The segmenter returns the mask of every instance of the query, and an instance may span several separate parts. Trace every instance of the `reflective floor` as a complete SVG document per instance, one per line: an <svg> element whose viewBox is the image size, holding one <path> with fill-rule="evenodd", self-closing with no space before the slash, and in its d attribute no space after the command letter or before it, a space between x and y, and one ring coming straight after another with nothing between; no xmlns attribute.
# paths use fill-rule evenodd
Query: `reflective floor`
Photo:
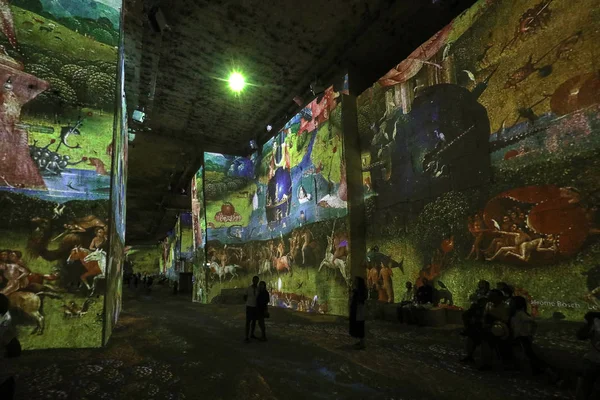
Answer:
<svg viewBox="0 0 600 400"><path fill-rule="evenodd" d="M572 338L573 326L565 323L541 329L539 342L545 349L545 354L564 368L565 384L549 385L543 376L532 378L519 371L478 372L476 368L459 363L462 345L457 327L440 329L410 327L380 321L368 323L367 350L353 350L347 332L347 322L341 318L273 310L268 325L269 342L243 343L244 306L205 306L189 302L187 298L172 295L166 290L156 290L151 294L126 288L124 311L108 345L105 349L36 351L24 353L22 357L2 366L16 375L18 388L17 399L363 399L503 399L573 399L573 372L586 345Z"/></svg>

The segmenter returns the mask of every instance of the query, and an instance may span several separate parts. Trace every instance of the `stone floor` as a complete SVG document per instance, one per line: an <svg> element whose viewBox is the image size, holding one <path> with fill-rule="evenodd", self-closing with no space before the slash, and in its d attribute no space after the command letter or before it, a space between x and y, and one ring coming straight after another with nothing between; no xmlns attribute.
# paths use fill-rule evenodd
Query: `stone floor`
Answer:
<svg viewBox="0 0 600 400"><path fill-rule="evenodd" d="M124 310L108 346L102 349L32 351L4 366L16 375L18 387L17 399L281 399L461 399L573 399L572 388L548 385L543 378L528 378L519 372L482 372L458 362L462 341L455 328L419 328L375 321L368 324L368 348L363 351L352 350L346 322L343 318L290 312L286 310L272 310L268 326L269 342L243 343L244 307L229 305L201 305L192 303L186 298L171 295L165 290L155 290L151 295L126 288ZM579 358L584 347L572 339L572 327L565 325L564 329L549 328L540 338L541 346L555 349L571 360Z"/></svg>

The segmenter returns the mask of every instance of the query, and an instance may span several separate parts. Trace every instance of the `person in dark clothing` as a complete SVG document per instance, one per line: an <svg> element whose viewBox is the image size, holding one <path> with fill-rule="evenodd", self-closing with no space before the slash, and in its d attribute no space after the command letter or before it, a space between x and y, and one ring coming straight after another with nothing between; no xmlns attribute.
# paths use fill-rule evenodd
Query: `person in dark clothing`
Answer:
<svg viewBox="0 0 600 400"><path fill-rule="evenodd" d="M250 340L249 336L250 332L254 332L255 327L256 323L257 311L256 313L257 303L259 276L254 276L252 280L252 284L246 290L246 294L244 295L244 299L246 306L246 314L245 337L245 341L247 344Z"/></svg>
<svg viewBox="0 0 600 400"><path fill-rule="evenodd" d="M178 281L174 281L173 286L173 295L177 295L178 293Z"/></svg>
<svg viewBox="0 0 600 400"><path fill-rule="evenodd" d="M510 313L504 297L501 291L494 289L489 292L488 297L489 302L485 306L483 321L483 333L482 337L483 341L487 346L482 349L490 350L483 356L483 365L478 369L484 371L492 369L492 353L499 355L504 365L510 364L514 361L510 337L509 321Z"/></svg>
<svg viewBox="0 0 600 400"><path fill-rule="evenodd" d="M266 282L262 281L258 285L258 294L256 298L256 320L258 324L261 331L261 337L257 338L254 334L255 325L252 325L251 338L260 340L261 341L267 341L266 335L265 318L269 317L268 309L268 305L270 300L270 296L267 290L266 286Z"/></svg>
<svg viewBox="0 0 600 400"><path fill-rule="evenodd" d="M498 282L496 285L496 289L501 291L505 298L509 299L513 297L514 290L511 286L504 282Z"/></svg>
<svg viewBox="0 0 600 400"><path fill-rule="evenodd" d="M473 303L477 303L479 299L487 297L489 292L491 288L491 286L489 282L485 280L480 280L478 283L477 288L475 292L469 296L469 300Z"/></svg>
<svg viewBox="0 0 600 400"><path fill-rule="evenodd" d="M509 308L510 312L509 326L514 342L522 348L525 355L529 360L531 364L533 373L537 374L545 371L550 376L555 379L559 379L546 362L537 356L533 349L533 337L537 328L537 325L531 316L527 311L527 303L525 298L521 296L516 296L511 299Z"/></svg>
<svg viewBox="0 0 600 400"><path fill-rule="evenodd" d="M351 337L358 338L359 342L355 344L354 348L363 349L366 347L365 342L365 302L367 298L367 288L364 279L356 276L350 305L349 316L349 332Z"/></svg>
<svg viewBox="0 0 600 400"><path fill-rule="evenodd" d="M486 304L488 303L488 298L480 298L477 302L473 304L469 310L468 319L464 320L465 324L465 330L461 333L467 337L466 344L466 356L460 360L461 362L468 363L474 362L474 354L477 348L482 344L483 338L483 323Z"/></svg>
<svg viewBox="0 0 600 400"><path fill-rule="evenodd" d="M428 279L424 278L422 280L423 285L418 288L416 295L416 302L421 305L433 302L433 288L429 283Z"/></svg>
<svg viewBox="0 0 600 400"><path fill-rule="evenodd" d="M151 290L153 283L153 278L152 276L148 276L146 281L147 289L148 292L151 292Z"/></svg>
<svg viewBox="0 0 600 400"><path fill-rule="evenodd" d="M480 280L477 287L476 291L468 297L471 303L470 308L463 312L462 317L464 329L460 334L464 336L469 336L469 326L471 323L477 316L479 306L478 304L481 299L486 299L490 291L490 283L484 280Z"/></svg>

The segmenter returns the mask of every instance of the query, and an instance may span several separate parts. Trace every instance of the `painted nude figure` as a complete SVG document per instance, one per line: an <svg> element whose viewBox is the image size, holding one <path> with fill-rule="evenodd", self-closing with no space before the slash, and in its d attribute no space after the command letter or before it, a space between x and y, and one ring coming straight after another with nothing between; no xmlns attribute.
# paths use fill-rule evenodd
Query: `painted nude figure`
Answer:
<svg viewBox="0 0 600 400"><path fill-rule="evenodd" d="M386 266L382 261L381 265L380 276L382 283L383 289L387 297L387 303L394 303L394 295L392 279L393 273L392 269L388 266Z"/></svg>
<svg viewBox="0 0 600 400"><path fill-rule="evenodd" d="M512 255L524 261L528 262L531 256L534 251L541 252L556 252L558 249L553 235L550 235L546 238L538 238L534 239L521 243L518 247L519 252L507 251L507 255Z"/></svg>
<svg viewBox="0 0 600 400"><path fill-rule="evenodd" d="M493 256L486 259L489 261L495 260L497 258L502 255L506 255L510 253L514 253L518 252L520 247L522 243L529 242L533 239L530 236L515 224L512 224L510 232L501 231L497 232L504 236L512 237L514 241L514 245L505 245L499 248Z"/></svg>
<svg viewBox="0 0 600 400"><path fill-rule="evenodd" d="M306 261L306 250L310 244L312 240L312 232L307 228L305 228L302 233L302 246L301 250L302 254L302 265L305 265Z"/></svg>
<svg viewBox="0 0 600 400"><path fill-rule="evenodd" d="M5 251L0 252L0 271L4 280L6 281L6 285L0 292L0 293L8 296L12 293L25 288L29 285L28 275L30 274L30 271L19 263L19 256L14 252L10 252L5 250Z"/></svg>

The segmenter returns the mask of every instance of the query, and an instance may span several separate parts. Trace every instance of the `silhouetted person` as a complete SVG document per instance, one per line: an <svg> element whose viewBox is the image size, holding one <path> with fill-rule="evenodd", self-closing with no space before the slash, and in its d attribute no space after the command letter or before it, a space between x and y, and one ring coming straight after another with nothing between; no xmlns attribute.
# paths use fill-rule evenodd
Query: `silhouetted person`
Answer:
<svg viewBox="0 0 600 400"><path fill-rule="evenodd" d="M409 280L405 283L406 290L402 297L400 305L398 308L398 318L401 324L405 322L409 324L413 322L412 309L414 302L415 296L415 292L412 284Z"/></svg>
<svg viewBox="0 0 600 400"><path fill-rule="evenodd" d="M422 286L418 288L416 295L416 299L417 303L421 305L433 302L433 287L429 283L428 279L424 278L422 280Z"/></svg>
<svg viewBox="0 0 600 400"><path fill-rule="evenodd" d="M153 278L152 276L148 276L146 281L147 289L148 292L151 292L151 290L153 283Z"/></svg>
<svg viewBox="0 0 600 400"><path fill-rule="evenodd" d="M367 288L364 279L360 277L356 277L354 283L354 287L351 300L349 314L349 332L351 337L360 339L359 342L354 345L355 348L360 349L365 349L365 316L366 318L365 302L367 298Z"/></svg>
<svg viewBox="0 0 600 400"><path fill-rule="evenodd" d="M471 304L470 308L463 312L462 316L464 327L464 329L461 334L464 336L468 336L469 325L473 319L477 317L476 315L479 302L482 299L487 299L490 289L490 282L481 279L478 283L477 289L469 297Z"/></svg>
<svg viewBox="0 0 600 400"><path fill-rule="evenodd" d="M246 304L246 314L245 337L245 342L249 342L249 337L251 327L254 333L256 323L257 315L257 301L258 289L259 277L255 275L252 280L252 284L246 290L244 297Z"/></svg>
<svg viewBox="0 0 600 400"><path fill-rule="evenodd" d="M521 296L516 296L511 299L510 306L510 320L509 324L512 336L516 344L520 345L531 364L533 373L536 374L545 371L550 375L555 375L547 363L537 356L533 349L533 338L537 327L536 323L527 311L527 301Z"/></svg>
<svg viewBox="0 0 600 400"><path fill-rule="evenodd" d="M173 286L173 295L177 295L178 291L178 281L174 281Z"/></svg>
<svg viewBox="0 0 600 400"><path fill-rule="evenodd" d="M512 361L512 349L510 345L510 332L508 327L509 317L509 310L505 302L505 298L500 290L494 289L488 295L489 302L485 308L483 324L483 340L488 346L490 350L495 350L501 357L503 362ZM491 353L484 357L484 362L480 370L491 370Z"/></svg>
<svg viewBox="0 0 600 400"><path fill-rule="evenodd" d="M258 293L256 299L256 320L258 324L262 334L259 340L263 341L267 341L266 335L265 318L269 318L268 306L270 299L269 293L266 287L266 282L262 281L258 285ZM254 333L255 327L253 323L252 325L251 338L257 339Z"/></svg>
<svg viewBox="0 0 600 400"><path fill-rule="evenodd" d="M477 348L482 344L484 331L483 330L483 322L486 305L488 301L487 298L479 298L477 302L470 306L469 313L465 312L464 315L467 317L462 319L465 324L465 330L461 333L468 338L465 345L466 351L466 356L460 360L461 362L468 363L474 362L474 355Z"/></svg>
<svg viewBox="0 0 600 400"><path fill-rule="evenodd" d="M590 340L591 347L584 357L584 366L578 381L576 395L576 400L590 400L598 398L598 393L594 393L594 388L600 377L600 312L588 312L585 316L586 323L577 333L577 337L581 340Z"/></svg>
<svg viewBox="0 0 600 400"><path fill-rule="evenodd" d="M512 298L514 291L512 287L506 283L504 282L498 282L496 285L496 289L501 291L504 296L508 299Z"/></svg>

